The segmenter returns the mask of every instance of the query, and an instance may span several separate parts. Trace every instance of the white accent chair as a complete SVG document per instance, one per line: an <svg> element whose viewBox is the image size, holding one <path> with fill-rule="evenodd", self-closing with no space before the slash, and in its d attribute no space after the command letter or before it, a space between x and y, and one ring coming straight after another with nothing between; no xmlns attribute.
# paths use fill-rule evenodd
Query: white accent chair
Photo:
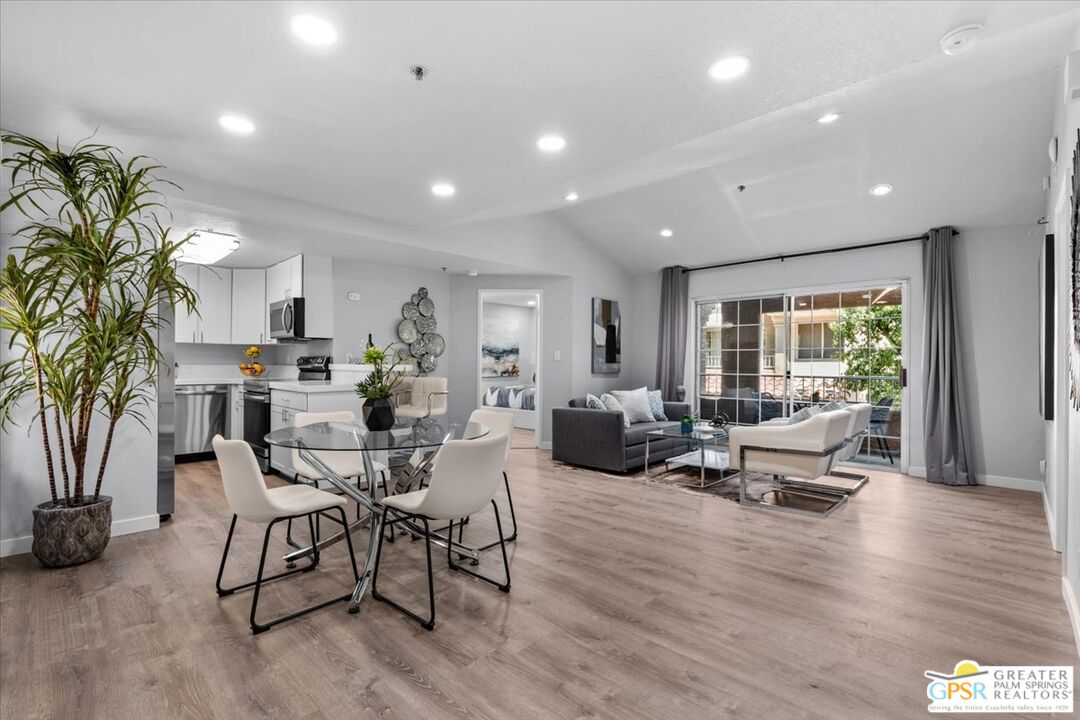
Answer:
<svg viewBox="0 0 1080 720"><path fill-rule="evenodd" d="M243 440L227 440L218 434L212 441L221 474L225 495L233 514L216 581L216 589L219 597L230 595L240 590L254 587L249 619L253 634L258 634L276 625L336 603L351 600L353 586L345 594L267 622L258 622L256 615L261 587L264 583L315 569L320 560L320 553L316 545L310 564L266 577L264 573L271 530L280 521L306 517L314 545L316 535L313 516L324 511L337 510L342 523L346 523L344 498L306 485L290 485L268 489L251 447ZM262 547L256 580L227 588L222 586L222 578L238 519L254 523L267 523ZM345 534L355 584L360 580L350 535Z"/></svg>
<svg viewBox="0 0 1080 720"><path fill-rule="evenodd" d="M453 537L454 523L478 512L490 503L494 509L506 581L500 581L477 573L455 563L452 543L447 543L447 561L450 568L495 585L503 592L510 591L510 571L499 511L494 499L499 487L505 455L505 437L490 435L479 439L449 441L441 448L428 488L388 497L384 500L380 521L379 543L371 586L373 597L415 620L428 630L433 630L435 622L435 607L431 547L431 521L449 521L449 537ZM426 619L380 593L378 589L379 570L383 559L384 528L408 519L418 519L423 524L427 563L429 615Z"/></svg>
<svg viewBox="0 0 1080 720"><path fill-rule="evenodd" d="M747 506L818 516L827 516L847 500L847 494L823 489L813 491L783 486L792 477L807 480L815 480L830 471L837 455L846 448L846 435L852 414L845 409L821 413L794 425L739 426L732 429L729 436L729 466L739 471L740 485L740 503ZM747 493L747 471L780 478L780 484L767 491L759 498L751 498ZM774 502L765 502L770 494Z"/></svg>
<svg viewBox="0 0 1080 720"><path fill-rule="evenodd" d="M393 397L395 408L395 418L400 419L423 419L428 417L445 415L447 411L447 378L424 376L406 376L395 390Z"/></svg>
<svg viewBox="0 0 1080 720"><path fill-rule="evenodd" d="M834 465L851 460L857 454L866 435L870 421L872 408L869 403L848 405L842 409L848 413L849 421L845 437L845 447L835 454ZM819 480L794 481L790 480L781 481L784 486L813 491L839 492L850 495L861 489L869 480L869 474L830 469L826 476L852 482L830 483Z"/></svg>

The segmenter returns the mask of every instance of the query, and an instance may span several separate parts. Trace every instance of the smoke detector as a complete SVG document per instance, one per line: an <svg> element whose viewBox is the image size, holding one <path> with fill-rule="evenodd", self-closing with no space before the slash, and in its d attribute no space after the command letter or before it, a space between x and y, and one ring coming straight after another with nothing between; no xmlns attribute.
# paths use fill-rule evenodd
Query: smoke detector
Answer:
<svg viewBox="0 0 1080 720"><path fill-rule="evenodd" d="M983 26L979 24L970 24L955 28L942 37L940 41L940 47L945 55L957 55L968 51L978 43L981 37Z"/></svg>

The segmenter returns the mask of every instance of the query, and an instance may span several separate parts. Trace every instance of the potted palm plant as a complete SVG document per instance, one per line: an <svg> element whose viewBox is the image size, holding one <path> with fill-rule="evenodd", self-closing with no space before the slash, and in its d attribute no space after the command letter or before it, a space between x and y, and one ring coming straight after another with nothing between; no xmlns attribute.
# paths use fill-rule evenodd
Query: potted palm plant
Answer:
<svg viewBox="0 0 1080 720"><path fill-rule="evenodd" d="M0 267L0 328L9 332L8 359L0 365L0 428L11 426L16 406L31 398L34 404L33 422L40 428L50 498L33 509L33 553L44 566L57 567L87 562L103 553L111 534L111 497L101 494L117 425L128 417L146 426L145 410L155 397L156 370L161 358L156 338L162 322L157 311L163 304L182 305L194 312L196 294L176 272L176 257L187 238L174 242L156 214L165 209L154 172L160 168L141 155L125 161L114 147L83 141L67 152L19 134L5 133L0 138L10 153L1 163L10 173L12 186L0 212L16 211L26 222L14 235L22 242Z"/></svg>
<svg viewBox="0 0 1080 720"><path fill-rule="evenodd" d="M384 348L373 346L367 348L363 355L363 362L373 367L372 371L361 381L355 384L356 394L365 399L362 408L363 419L367 428L374 431L389 430L395 423L394 408L391 398L394 390L401 382L405 374L397 369L401 362L397 353L391 351L391 345Z"/></svg>

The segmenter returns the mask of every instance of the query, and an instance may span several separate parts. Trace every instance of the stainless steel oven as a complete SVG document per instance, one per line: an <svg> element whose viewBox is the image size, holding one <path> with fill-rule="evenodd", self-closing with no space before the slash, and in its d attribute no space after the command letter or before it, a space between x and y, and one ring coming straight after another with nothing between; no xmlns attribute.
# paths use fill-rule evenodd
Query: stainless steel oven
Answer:
<svg viewBox="0 0 1080 720"><path fill-rule="evenodd" d="M304 298L297 297L271 303L269 307L270 337L279 340L300 340L305 338L305 307Z"/></svg>
<svg viewBox="0 0 1080 720"><path fill-rule="evenodd" d="M262 472L268 473L270 468L270 449L264 438L270 431L270 393L268 382L264 380L245 380L243 386L243 428L242 439L250 445Z"/></svg>

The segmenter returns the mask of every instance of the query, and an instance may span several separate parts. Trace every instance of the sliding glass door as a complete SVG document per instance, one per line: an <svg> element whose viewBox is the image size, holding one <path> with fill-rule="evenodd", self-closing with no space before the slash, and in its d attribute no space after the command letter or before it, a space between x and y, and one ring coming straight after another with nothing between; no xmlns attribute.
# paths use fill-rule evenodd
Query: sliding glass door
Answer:
<svg viewBox="0 0 1080 720"><path fill-rule="evenodd" d="M829 290L697 303L697 408L705 420L721 413L734 424L755 424L792 413L812 405L821 406L834 401L873 403L872 423L859 451L858 461L899 468L901 464L903 416L903 285Z"/></svg>

